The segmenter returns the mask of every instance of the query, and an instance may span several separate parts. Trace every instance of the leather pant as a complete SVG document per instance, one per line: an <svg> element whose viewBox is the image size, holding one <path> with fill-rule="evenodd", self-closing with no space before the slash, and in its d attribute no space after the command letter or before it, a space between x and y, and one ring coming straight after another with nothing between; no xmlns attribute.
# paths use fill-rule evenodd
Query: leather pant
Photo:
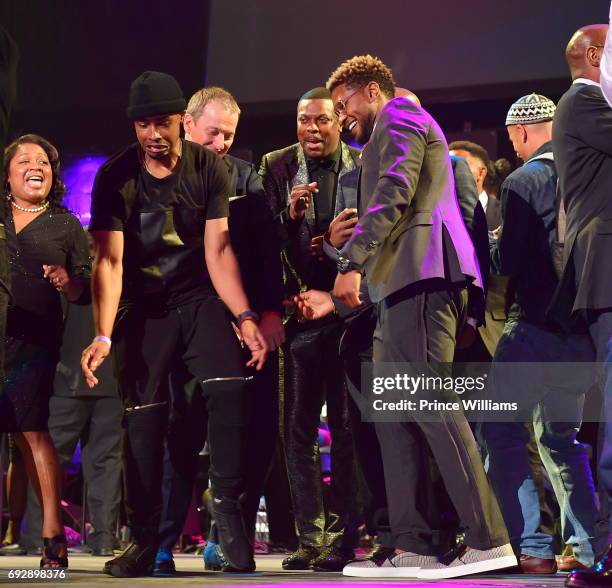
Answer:
<svg viewBox="0 0 612 588"><path fill-rule="evenodd" d="M319 548L341 547L347 517L351 509L351 497L354 493L354 456L347 396L342 365L339 355L339 342L344 323L335 318L305 324L290 322L287 329L287 341L284 347L285 360L283 410L284 440L288 474L299 544ZM329 500L325 501L317 441L320 416L323 403L327 402L328 423L333 441L331 447L332 474Z"/></svg>

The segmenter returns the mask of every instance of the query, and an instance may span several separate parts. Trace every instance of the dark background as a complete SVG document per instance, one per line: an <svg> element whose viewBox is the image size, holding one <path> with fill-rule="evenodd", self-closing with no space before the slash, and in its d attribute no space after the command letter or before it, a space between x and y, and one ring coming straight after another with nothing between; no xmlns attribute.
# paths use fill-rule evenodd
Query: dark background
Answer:
<svg viewBox="0 0 612 588"><path fill-rule="evenodd" d="M41 133L57 145L64 156L88 153L110 154L133 140L133 132L124 115L129 83L144 70L155 69L174 74L187 96L206 83L223 85L235 95L244 110L233 152L258 161L262 153L295 142L295 102L310 87L322 84L338 63L354 54L370 52L381 57L393 68L398 84L416 91L426 108L439 120L449 139L472 138L484 144L494 156L513 157L502 126L508 106L518 97L535 90L557 100L570 83L562 53L571 33L584 24L607 21L609 0L487 0L418 2L411 0L310 0L306 2L279 0L176 0L0 0L0 21L17 40L21 53L17 107L12 124L12 137L27 132Z"/></svg>

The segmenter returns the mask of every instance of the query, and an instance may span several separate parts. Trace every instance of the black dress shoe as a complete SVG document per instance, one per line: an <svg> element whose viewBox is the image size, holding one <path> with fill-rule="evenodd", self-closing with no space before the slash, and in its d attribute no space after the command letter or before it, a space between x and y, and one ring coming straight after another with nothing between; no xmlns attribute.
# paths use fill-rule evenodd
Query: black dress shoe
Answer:
<svg viewBox="0 0 612 588"><path fill-rule="evenodd" d="M610 548L606 555L592 568L584 570L577 570L570 573L565 582L565 586L573 588L586 588L595 587L599 588L612 587L612 548Z"/></svg>
<svg viewBox="0 0 612 588"><path fill-rule="evenodd" d="M314 560L318 558L321 554L317 548L309 546L300 546L298 549L282 561L282 567L286 570L309 570Z"/></svg>
<svg viewBox="0 0 612 588"><path fill-rule="evenodd" d="M132 542L128 546L119 556L105 563L103 572L114 577L130 577L147 576L151 575L156 556L157 549L147 544L140 544L136 542Z"/></svg>
<svg viewBox="0 0 612 588"><path fill-rule="evenodd" d="M18 556L27 555L27 549L23 547L17 543L11 544L5 544L0 547L0 555L14 556ZM41 548L38 553L32 555L40 555L42 552Z"/></svg>
<svg viewBox="0 0 612 588"><path fill-rule="evenodd" d="M325 550L316 558L312 562L311 566L314 571L329 572L341 572L348 562L354 558L354 553L349 553L333 547Z"/></svg>
<svg viewBox="0 0 612 588"><path fill-rule="evenodd" d="M112 547L102 546L100 547L94 548L91 553L92 555L97 556L102 556L106 557L114 555L114 551Z"/></svg>
<svg viewBox="0 0 612 588"><path fill-rule="evenodd" d="M213 501L214 519L219 541L219 546L228 567L237 572L251 572L255 570L255 562L253 558L253 547L247 536L240 506L238 501L225 498L214 497Z"/></svg>

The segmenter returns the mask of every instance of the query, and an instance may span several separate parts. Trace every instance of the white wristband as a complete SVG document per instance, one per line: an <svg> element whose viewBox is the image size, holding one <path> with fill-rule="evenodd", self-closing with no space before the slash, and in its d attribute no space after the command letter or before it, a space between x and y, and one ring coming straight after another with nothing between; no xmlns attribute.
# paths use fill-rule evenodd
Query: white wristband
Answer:
<svg viewBox="0 0 612 588"><path fill-rule="evenodd" d="M95 342L102 341L108 344L109 348L110 349L112 345L112 341L111 338L101 335L97 335L99 336L95 336L93 340Z"/></svg>

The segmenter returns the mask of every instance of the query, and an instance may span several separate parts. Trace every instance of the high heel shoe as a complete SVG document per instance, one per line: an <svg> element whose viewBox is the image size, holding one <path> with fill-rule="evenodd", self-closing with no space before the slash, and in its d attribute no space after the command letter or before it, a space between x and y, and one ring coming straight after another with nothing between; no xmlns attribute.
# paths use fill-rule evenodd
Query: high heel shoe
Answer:
<svg viewBox="0 0 612 588"><path fill-rule="evenodd" d="M43 538L43 548L42 557L40 561L40 569L64 569L68 568L68 557L60 555L61 551L67 552L67 544L65 534L59 534L52 538Z"/></svg>

